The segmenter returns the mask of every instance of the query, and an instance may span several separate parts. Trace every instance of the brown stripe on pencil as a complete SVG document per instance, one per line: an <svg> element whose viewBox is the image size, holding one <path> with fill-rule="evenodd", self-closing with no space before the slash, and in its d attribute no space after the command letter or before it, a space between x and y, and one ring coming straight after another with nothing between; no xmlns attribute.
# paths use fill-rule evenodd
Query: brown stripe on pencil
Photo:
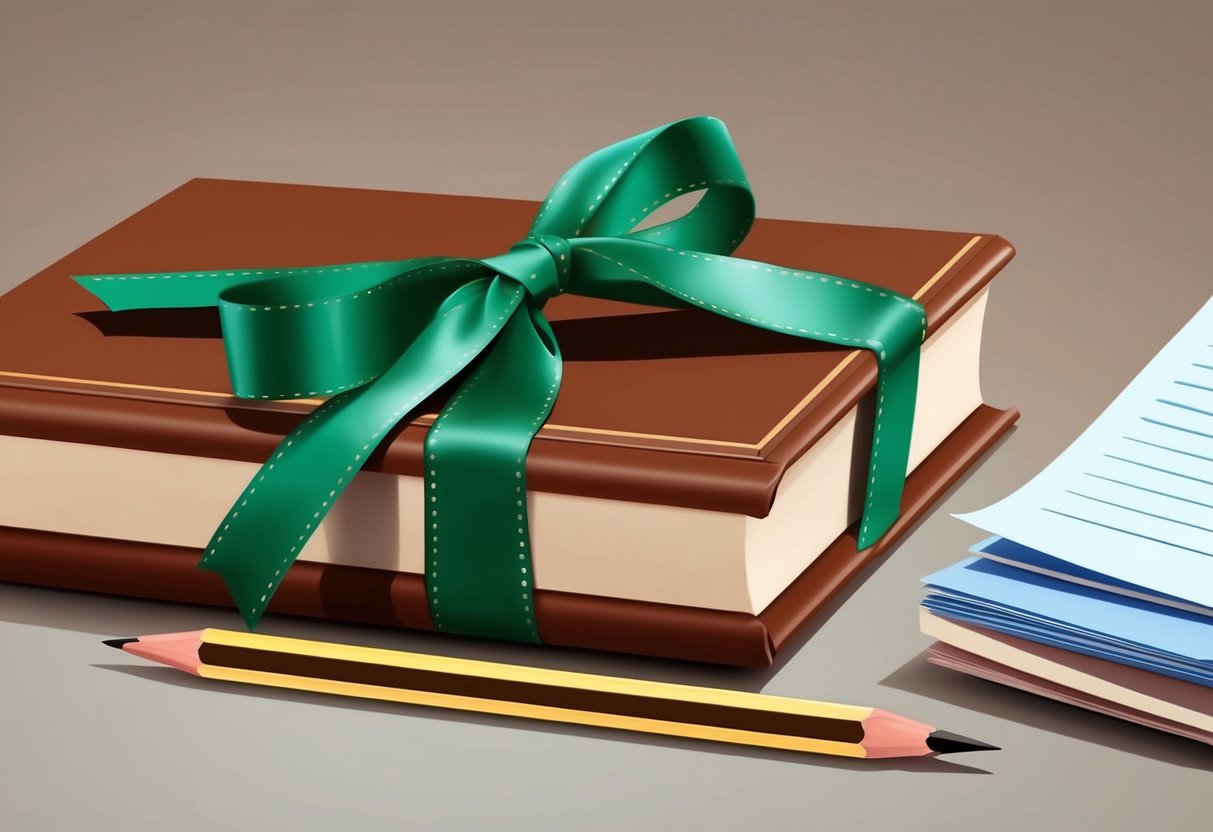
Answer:
<svg viewBox="0 0 1213 832"><path fill-rule="evenodd" d="M204 643L199 647L198 658L205 664L343 682L383 686L584 711L698 724L764 733L808 737L837 742L858 743L865 737L862 723L856 721L627 694L573 688L410 668L405 668Z"/></svg>

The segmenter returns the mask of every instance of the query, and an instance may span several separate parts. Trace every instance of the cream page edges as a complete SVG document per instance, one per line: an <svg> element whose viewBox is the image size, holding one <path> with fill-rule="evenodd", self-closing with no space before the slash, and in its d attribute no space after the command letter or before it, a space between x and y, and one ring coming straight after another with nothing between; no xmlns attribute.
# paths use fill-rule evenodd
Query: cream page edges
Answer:
<svg viewBox="0 0 1213 832"><path fill-rule="evenodd" d="M745 611L759 613L861 514L867 467L866 450L871 444L863 441L864 458L853 460L858 414L854 409L785 472L769 514L764 518L745 517L746 584L751 607ZM911 472L962 422L982 403L979 377L981 336L988 290L983 290L943 325L923 346L908 467ZM838 481L846 481L847 489L838 488Z"/></svg>
<svg viewBox="0 0 1213 832"><path fill-rule="evenodd" d="M960 625L920 608L920 628L923 633L940 641L1012 669L1121 706L1157 716L1207 732L1213 732L1213 714L1186 707L1180 703L1161 699L1146 692L1129 688L1112 678L1104 678L1055 662L1028 649L1021 649Z"/></svg>
<svg viewBox="0 0 1213 832"><path fill-rule="evenodd" d="M538 492L527 495L537 588L758 614L860 514L864 461L851 462L858 416L852 410L787 470L767 518L693 509ZM0 525L201 548L260 465L252 463L0 435ZM358 475L299 555L301 560L422 573L421 479L366 471ZM911 471L980 404L979 353L987 290L983 290L924 343L910 458Z"/></svg>

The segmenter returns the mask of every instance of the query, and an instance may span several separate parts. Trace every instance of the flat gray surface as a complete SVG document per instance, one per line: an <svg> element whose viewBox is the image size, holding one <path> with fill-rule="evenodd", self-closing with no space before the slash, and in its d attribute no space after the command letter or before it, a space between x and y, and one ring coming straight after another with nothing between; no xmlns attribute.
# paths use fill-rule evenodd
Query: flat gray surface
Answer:
<svg viewBox="0 0 1213 832"><path fill-rule="evenodd" d="M992 291L982 367L987 400L1023 409L1021 426L803 643L767 672L737 671L287 620L266 620L263 631L878 705L1005 746L999 753L873 765L209 684L108 651L99 638L241 623L229 612L0 585L0 827L14 830L373 829L1210 829L1208 748L926 666L915 618L920 576L960 558L980 533L948 516L1001 498L1060 452L1210 294L1211 7L1170 3L772 5L663 3L423 5L393 4L0 3L0 288L11 286L192 176L207 176L539 198L570 162L600 145L687 114L714 113L730 124L765 216L1001 233L1020 250Z"/></svg>

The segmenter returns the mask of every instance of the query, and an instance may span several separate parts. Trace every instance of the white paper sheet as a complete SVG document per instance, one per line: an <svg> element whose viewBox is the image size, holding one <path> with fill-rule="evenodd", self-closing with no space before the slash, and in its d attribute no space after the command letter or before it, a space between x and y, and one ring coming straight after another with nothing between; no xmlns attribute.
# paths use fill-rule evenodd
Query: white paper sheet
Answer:
<svg viewBox="0 0 1213 832"><path fill-rule="evenodd" d="M1068 449L1031 481L1004 500L979 511L955 516L984 530L1104 575L1206 606L1213 606L1213 302L1212 298Z"/></svg>

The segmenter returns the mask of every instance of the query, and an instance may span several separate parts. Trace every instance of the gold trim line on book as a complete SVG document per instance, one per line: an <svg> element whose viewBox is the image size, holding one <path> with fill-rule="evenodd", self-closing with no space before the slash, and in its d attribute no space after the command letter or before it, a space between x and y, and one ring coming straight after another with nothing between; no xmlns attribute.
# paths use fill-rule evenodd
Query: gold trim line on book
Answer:
<svg viewBox="0 0 1213 832"><path fill-rule="evenodd" d="M663 440L710 446L731 447L760 452L826 388L863 351L857 350L847 354L826 377L810 391L756 443L752 443L661 434L654 434L548 423L544 424L538 433L541 437L545 429L608 436ZM46 375L0 370L0 377L20 378L34 380L74 383L119 389L139 390L226 399L236 402L244 402L230 393ZM917 301L960 261L983 237L976 234L929 278L912 296ZM320 405L324 398L292 399L293 403ZM436 419L438 414L425 414L414 418L413 423L427 419Z"/></svg>
<svg viewBox="0 0 1213 832"><path fill-rule="evenodd" d="M912 298L917 301L934 285L981 239L980 235L972 237L961 249L915 292Z"/></svg>

